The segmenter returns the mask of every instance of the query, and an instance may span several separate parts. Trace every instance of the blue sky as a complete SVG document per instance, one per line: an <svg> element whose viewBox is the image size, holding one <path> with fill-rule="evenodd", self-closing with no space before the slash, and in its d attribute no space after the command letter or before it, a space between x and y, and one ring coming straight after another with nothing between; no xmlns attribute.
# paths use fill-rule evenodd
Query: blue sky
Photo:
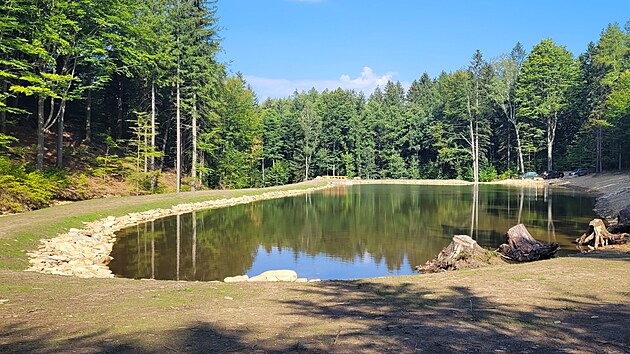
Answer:
<svg viewBox="0 0 630 354"><path fill-rule="evenodd" d="M296 89L302 91L315 86L318 90L340 88L363 90L368 96L377 85L383 85L388 79L402 81L406 86L425 72L435 78L442 70L453 71L466 66L475 50L479 49L487 60L510 51L518 40L529 50L543 39L550 37L577 55L584 51L589 41L597 41L600 33L609 23L616 22L623 26L630 18L630 0L547 0L497 1L432 0L220 0L217 5L224 51L219 59L229 62L229 71L242 73L261 101L267 97L287 97Z"/></svg>

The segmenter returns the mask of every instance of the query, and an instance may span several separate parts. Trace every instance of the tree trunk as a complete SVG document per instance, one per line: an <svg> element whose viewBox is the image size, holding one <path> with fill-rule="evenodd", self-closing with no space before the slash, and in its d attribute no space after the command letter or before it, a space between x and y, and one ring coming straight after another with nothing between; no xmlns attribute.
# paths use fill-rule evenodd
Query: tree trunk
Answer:
<svg viewBox="0 0 630 354"><path fill-rule="evenodd" d="M180 94L179 71L178 67L178 71L176 87L176 190L179 194L180 191L181 179L181 133L180 110Z"/></svg>
<svg viewBox="0 0 630 354"><path fill-rule="evenodd" d="M44 117L45 101L45 97L39 95L38 100L38 117L37 140L37 157L36 166L38 171L41 171L43 169L44 147Z"/></svg>
<svg viewBox="0 0 630 354"><path fill-rule="evenodd" d="M559 245L554 242L550 244L545 244L534 239L527 230L523 224L519 224L507 230L506 237L507 244L500 245L498 250L502 257L508 260L516 262L527 262L551 258L558 250Z"/></svg>
<svg viewBox="0 0 630 354"><path fill-rule="evenodd" d="M308 155L305 154L305 179L303 180L307 181L308 180L309 172L309 160Z"/></svg>
<svg viewBox="0 0 630 354"><path fill-rule="evenodd" d="M524 162L521 143L520 134L519 130L516 124L517 123L513 123L515 130L517 142L517 148L519 164L521 172L521 173L525 173Z"/></svg>
<svg viewBox="0 0 630 354"><path fill-rule="evenodd" d="M60 105L60 110L58 115L57 128L57 168L63 168L63 135L64 127L65 105L66 101L63 99Z"/></svg>
<svg viewBox="0 0 630 354"><path fill-rule="evenodd" d="M547 147L547 170L550 171L552 170L553 165L552 156L553 146L553 142L548 136Z"/></svg>
<svg viewBox="0 0 630 354"><path fill-rule="evenodd" d="M87 91L86 104L86 116L85 137L84 142L89 145L91 143L91 139L92 131L91 133L92 117L92 113L91 109L92 103L92 92L89 88Z"/></svg>
<svg viewBox="0 0 630 354"><path fill-rule="evenodd" d="M6 134L6 110L2 109L1 111L0 109L0 133L5 134ZM3 79L2 84L0 91L3 94L7 92L7 83ZM7 103L6 97L3 96L2 101L2 105L0 105L6 107L6 101Z"/></svg>
<svg viewBox="0 0 630 354"><path fill-rule="evenodd" d="M507 170L510 170L511 156L511 141L510 137L511 135L509 131L509 126L508 124L507 135L507 149L506 147L507 155Z"/></svg>
<svg viewBox="0 0 630 354"><path fill-rule="evenodd" d="M470 133L470 140L469 142L471 146L471 152L473 163L473 173L474 183L478 183L479 181L478 166L477 162L478 154L476 150L477 144L476 136L473 127L473 122L471 118L469 125Z"/></svg>
<svg viewBox="0 0 630 354"><path fill-rule="evenodd" d="M479 146L479 137L478 122L476 122L475 131L475 160L476 174L475 183L479 182L480 167L479 163L480 161Z"/></svg>
<svg viewBox="0 0 630 354"><path fill-rule="evenodd" d="M193 94L192 119L192 150L191 173L191 191L195 191L197 182L196 178L197 152L197 117L196 98L196 94Z"/></svg>
<svg viewBox="0 0 630 354"><path fill-rule="evenodd" d="M117 110L116 133L116 139L121 139L123 135L124 127L123 129L124 124L123 117L123 108L122 91L123 93L122 83L120 79L119 79L118 83L117 104Z"/></svg>
<svg viewBox="0 0 630 354"><path fill-rule="evenodd" d="M151 175L151 190L154 191L156 184L156 177L154 173L155 169L156 136L156 113L155 90L155 81L156 80L152 79L151 86L151 150L152 154L151 155L150 165Z"/></svg>

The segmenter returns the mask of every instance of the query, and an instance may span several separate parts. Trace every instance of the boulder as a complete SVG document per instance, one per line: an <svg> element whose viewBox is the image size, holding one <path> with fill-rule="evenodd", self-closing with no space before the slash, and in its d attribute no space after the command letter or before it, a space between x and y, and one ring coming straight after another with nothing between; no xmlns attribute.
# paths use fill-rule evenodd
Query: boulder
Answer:
<svg viewBox="0 0 630 354"><path fill-rule="evenodd" d="M245 282L248 281L249 277L246 275L239 275L241 276L227 277L224 280L225 283L241 282Z"/></svg>
<svg viewBox="0 0 630 354"><path fill-rule="evenodd" d="M297 273L292 270L271 270L262 273L247 280L251 282L264 281L269 281L273 282L277 281L294 282L297 280Z"/></svg>

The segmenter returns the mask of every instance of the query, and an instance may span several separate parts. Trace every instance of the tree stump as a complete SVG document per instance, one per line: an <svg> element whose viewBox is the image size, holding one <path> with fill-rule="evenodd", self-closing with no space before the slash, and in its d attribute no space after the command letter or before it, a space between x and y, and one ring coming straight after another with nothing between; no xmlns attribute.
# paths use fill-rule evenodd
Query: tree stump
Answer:
<svg viewBox="0 0 630 354"><path fill-rule="evenodd" d="M575 239L578 246L587 246L595 249L612 244L624 244L630 242L630 235L626 233L613 233L609 232L603 220L601 219L593 219L589 224L587 231L579 238Z"/></svg>
<svg viewBox="0 0 630 354"><path fill-rule="evenodd" d="M536 240L533 238L523 224L519 224L507 230L506 237L506 244L500 245L498 250L502 257L513 262L528 262L550 258L557 253L559 246L557 243L546 244Z"/></svg>
<svg viewBox="0 0 630 354"><path fill-rule="evenodd" d="M465 268L475 268L489 264L488 260L489 258L488 251L477 244L477 242L467 235L455 235L449 245L443 249L435 259L429 261L423 266L416 267L416 270L423 273L433 273L448 270L455 270Z"/></svg>

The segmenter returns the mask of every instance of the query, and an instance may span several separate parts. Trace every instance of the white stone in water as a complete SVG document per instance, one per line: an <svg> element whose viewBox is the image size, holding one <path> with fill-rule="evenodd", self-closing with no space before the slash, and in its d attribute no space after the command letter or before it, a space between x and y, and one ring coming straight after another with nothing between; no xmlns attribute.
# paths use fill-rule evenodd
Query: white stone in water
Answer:
<svg viewBox="0 0 630 354"><path fill-rule="evenodd" d="M292 270L271 270L262 273L247 280L251 282L264 281L278 281L293 282L297 280L297 273Z"/></svg>

